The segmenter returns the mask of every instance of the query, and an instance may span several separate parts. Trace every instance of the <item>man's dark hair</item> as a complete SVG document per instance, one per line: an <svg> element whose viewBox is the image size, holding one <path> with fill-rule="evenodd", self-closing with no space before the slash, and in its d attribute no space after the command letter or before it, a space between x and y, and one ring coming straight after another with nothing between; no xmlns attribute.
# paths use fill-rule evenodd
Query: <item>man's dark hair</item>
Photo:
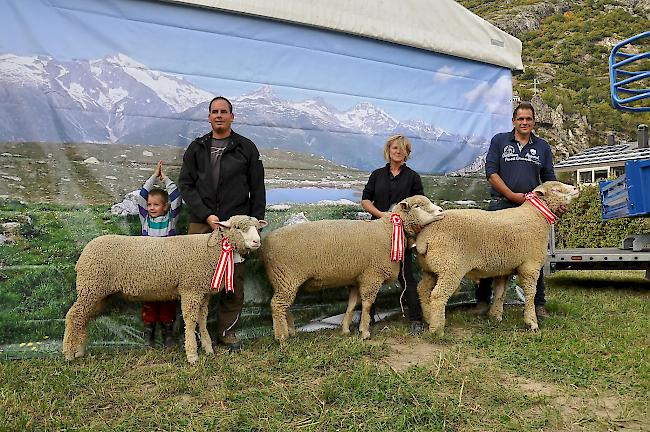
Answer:
<svg viewBox="0 0 650 432"><path fill-rule="evenodd" d="M521 101L517 106L513 112L512 120L516 119L518 111L524 109L530 109L533 115L533 121L535 118L535 111L533 106L532 103L525 101Z"/></svg>
<svg viewBox="0 0 650 432"><path fill-rule="evenodd" d="M217 96L212 99L209 104L208 111L211 112L211 106L214 101L219 100L223 100L228 104L230 113L233 113L232 104L226 97L222 96Z"/></svg>

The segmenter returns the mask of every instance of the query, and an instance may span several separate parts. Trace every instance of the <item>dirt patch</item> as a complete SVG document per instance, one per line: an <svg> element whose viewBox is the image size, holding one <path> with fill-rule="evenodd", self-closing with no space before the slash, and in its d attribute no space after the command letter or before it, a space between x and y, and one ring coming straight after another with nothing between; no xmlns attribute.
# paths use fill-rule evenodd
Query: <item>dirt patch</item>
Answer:
<svg viewBox="0 0 650 432"><path fill-rule="evenodd" d="M561 416L563 421L567 426L567 430L585 430L597 423L607 426L607 430L626 431L637 431L650 430L650 419L646 416L639 418L626 419L626 401L617 395L592 393L585 390L578 390L574 388L568 389L553 383L537 381L527 378L515 376L504 376L501 381L504 386L518 390L527 395L547 397L549 401L548 407L557 410Z"/></svg>
<svg viewBox="0 0 650 432"><path fill-rule="evenodd" d="M597 430L618 431L650 431L650 419L646 412L639 416L629 417L629 401L618 395L559 385L555 383L539 381L514 375L501 375L500 382L502 386L532 397L541 397L547 400L546 407L559 413L563 427L557 430L574 431ZM421 339L407 339L389 338L384 341L391 349L391 354L382 360L395 371L402 372L412 366L426 366L435 368L450 358L459 357L458 364L462 353L452 346L431 343ZM470 357L462 357L462 363L467 367L474 365L490 363L491 359L481 359Z"/></svg>
<svg viewBox="0 0 650 432"><path fill-rule="evenodd" d="M383 360L393 369L398 372L405 370L411 366L434 365L440 362L441 356L450 348L440 345L432 344L418 339L411 342L405 342L394 338L390 338L385 341L390 347L393 352Z"/></svg>

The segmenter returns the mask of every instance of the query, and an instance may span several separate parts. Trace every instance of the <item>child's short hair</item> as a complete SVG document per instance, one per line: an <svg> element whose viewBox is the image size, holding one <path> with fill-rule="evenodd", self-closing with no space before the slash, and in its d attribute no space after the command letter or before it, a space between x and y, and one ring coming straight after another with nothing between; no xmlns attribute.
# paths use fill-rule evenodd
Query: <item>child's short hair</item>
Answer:
<svg viewBox="0 0 650 432"><path fill-rule="evenodd" d="M149 196L157 196L162 200L164 204L167 204L169 200L169 196L167 191L161 188L156 187L149 191Z"/></svg>

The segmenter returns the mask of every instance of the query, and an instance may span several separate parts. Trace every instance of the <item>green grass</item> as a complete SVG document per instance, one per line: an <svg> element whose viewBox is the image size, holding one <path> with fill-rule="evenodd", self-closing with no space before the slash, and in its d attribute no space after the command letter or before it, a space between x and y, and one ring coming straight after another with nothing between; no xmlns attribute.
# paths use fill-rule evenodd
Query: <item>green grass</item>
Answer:
<svg viewBox="0 0 650 432"><path fill-rule="evenodd" d="M106 314L92 321L87 357L68 363L59 354L64 316L75 297L73 265L86 241L105 232L138 235L139 223L135 217L125 219L108 214L106 206L57 206L11 202L0 205L0 222L19 220L23 224L15 243L0 246L0 340L7 344L0 349L0 430L304 430L308 431L355 430L570 431L642 430L650 428L647 398L650 388L649 341L650 285L641 272L561 272L548 278L548 307L553 317L541 324L542 332L533 335L524 328L521 306L506 306L503 322L497 323L467 315L462 307L448 307L446 336L440 340L429 335L409 337L406 324L400 317L372 328L373 340L364 342L356 336L341 337L336 330L297 335L282 350L270 336L268 301L271 289L259 278L260 304L246 309L242 323L249 338L241 355L229 355L221 348L213 358L201 353L198 365L188 366L182 350L141 349L138 303L113 303ZM321 309L308 308L328 304L332 314L344 311L345 291L332 291L298 297L298 316L303 323ZM360 208L340 206L294 206L290 213L304 212L309 219L353 217ZM271 228L279 227L289 216L287 212L268 211ZM381 295L382 308L397 307L396 295ZM251 274L261 274L260 262L251 260Z"/></svg>
<svg viewBox="0 0 650 432"><path fill-rule="evenodd" d="M507 306L502 324L470 316L461 308L449 308L446 335L441 341L428 335L418 338L409 336L401 318L372 328L373 340L364 342L356 336L342 338L336 330L297 335L282 348L269 336L247 340L243 353L234 356L220 349L213 358L201 353L198 365L188 366L181 350L158 350L91 348L87 357L68 363L58 357L0 362L0 430L9 430L297 430L318 431L339 430L416 431L420 430L507 431L571 430L606 431L628 426L629 430L646 430L650 424L647 397L650 390L649 343L650 290L639 272L589 273L565 272L549 277L548 298L552 317L543 323L541 332L533 335L524 329L521 306Z"/></svg>

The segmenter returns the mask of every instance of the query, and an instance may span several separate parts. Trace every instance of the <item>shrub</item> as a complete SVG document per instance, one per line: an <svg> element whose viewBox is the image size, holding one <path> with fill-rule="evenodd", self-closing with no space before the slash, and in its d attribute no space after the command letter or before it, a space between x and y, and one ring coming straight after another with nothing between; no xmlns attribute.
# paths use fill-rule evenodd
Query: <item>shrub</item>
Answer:
<svg viewBox="0 0 650 432"><path fill-rule="evenodd" d="M598 185L583 186L580 197L570 206L570 210L561 217L555 228L556 238L556 248L585 248L620 247L622 240L628 236L634 234L650 233L650 218L626 218L603 221L601 215L601 204Z"/></svg>

